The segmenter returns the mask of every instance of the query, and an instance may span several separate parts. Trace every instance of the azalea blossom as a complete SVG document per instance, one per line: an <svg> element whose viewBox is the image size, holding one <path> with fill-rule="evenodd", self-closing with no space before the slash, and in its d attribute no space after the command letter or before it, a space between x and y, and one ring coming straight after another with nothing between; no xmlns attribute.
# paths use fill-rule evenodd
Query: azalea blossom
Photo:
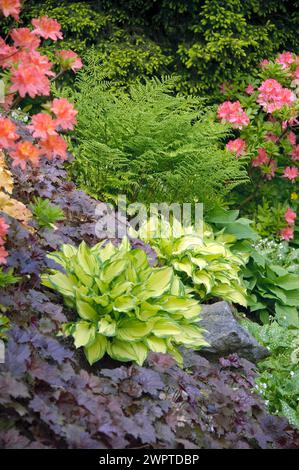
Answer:
<svg viewBox="0 0 299 470"><path fill-rule="evenodd" d="M277 110L279 110L284 106L293 104L296 99L295 94L291 90L287 88L283 88L280 83L273 79L266 79L261 85L258 89L259 93L257 100L258 103L262 106L264 111L268 113L271 113Z"/></svg>
<svg viewBox="0 0 299 470"><path fill-rule="evenodd" d="M60 61L60 64L63 70L67 70L70 69L74 71L75 72L83 67L83 64L81 60L76 53L70 50L62 50L57 53L57 55Z"/></svg>
<svg viewBox="0 0 299 470"><path fill-rule="evenodd" d="M0 264L6 264L7 260L7 258L9 254L5 249L4 246L0 245Z"/></svg>
<svg viewBox="0 0 299 470"><path fill-rule="evenodd" d="M298 62L299 58L295 56L292 52L285 52L280 54L279 54L275 61L275 62L280 64L281 65L283 69L287 69L291 63Z"/></svg>
<svg viewBox="0 0 299 470"><path fill-rule="evenodd" d="M31 131L34 138L38 138L45 139L50 135L55 135L56 133L56 123L49 114L43 113L39 113L37 114L32 116L31 124L27 127Z"/></svg>
<svg viewBox="0 0 299 470"><path fill-rule="evenodd" d="M23 64L28 65L32 65L36 66L39 71L39 73L45 75L54 77L55 73L51 70L53 66L53 65L49 60L47 56L43 55L42 55L37 51L31 51L27 53L26 53L21 57L22 63Z"/></svg>
<svg viewBox="0 0 299 470"><path fill-rule="evenodd" d="M280 232L280 234L281 238L287 241L293 239L294 235L294 229L291 227L284 227Z"/></svg>
<svg viewBox="0 0 299 470"><path fill-rule="evenodd" d="M293 225L295 222L297 216L296 212L291 209L292 208L287 208L287 210L285 212L284 217L286 221L289 225Z"/></svg>
<svg viewBox="0 0 299 470"><path fill-rule="evenodd" d="M297 167L286 167L282 176L292 181L295 181L299 174L299 171Z"/></svg>
<svg viewBox="0 0 299 470"><path fill-rule="evenodd" d="M267 132L265 138L266 140L274 142L274 143L278 141L279 139L279 137L273 133L271 132Z"/></svg>
<svg viewBox="0 0 299 470"><path fill-rule="evenodd" d="M250 95L254 93L254 88L252 84L250 84L246 87L245 92L249 95Z"/></svg>
<svg viewBox="0 0 299 470"><path fill-rule="evenodd" d="M264 68L269 65L270 61L269 63L269 60L265 59L263 59L260 63L261 68Z"/></svg>
<svg viewBox="0 0 299 470"><path fill-rule="evenodd" d="M8 118L6 118L0 117L0 146L4 148L4 149L8 149L14 146L15 142L18 138L19 137L16 131L16 125Z"/></svg>
<svg viewBox="0 0 299 470"><path fill-rule="evenodd" d="M0 0L0 9L5 17L11 16L17 21L19 20L19 16L21 9L21 4L20 0Z"/></svg>
<svg viewBox="0 0 299 470"><path fill-rule="evenodd" d="M247 126L250 122L249 118L245 112L242 108L239 101L234 102L226 101L220 105L217 112L218 118L231 123L233 127L241 129L243 126Z"/></svg>
<svg viewBox="0 0 299 470"><path fill-rule="evenodd" d="M290 152L291 157L292 155L292 160L294 161L298 161L299 159L299 145L295 145L293 148L292 152Z"/></svg>
<svg viewBox="0 0 299 470"><path fill-rule="evenodd" d="M12 166L15 167L19 165L24 171L26 168L26 163L31 162L34 166L38 165L39 157L40 153L38 148L33 144L29 141L22 141L16 145L15 150L9 153L13 161Z"/></svg>
<svg viewBox="0 0 299 470"><path fill-rule="evenodd" d="M289 132L289 133L287 137L288 141L293 145L297 144L296 143L296 134L293 131Z"/></svg>
<svg viewBox="0 0 299 470"><path fill-rule="evenodd" d="M243 139L239 138L238 138L234 140L230 140L226 145L226 149L231 152L234 153L236 153L236 156L240 156L244 151L246 147L246 143Z"/></svg>
<svg viewBox="0 0 299 470"><path fill-rule="evenodd" d="M40 141L40 153L45 156L50 160L55 157L57 156L64 160L67 158L67 144L65 140L61 136L57 135L50 135L44 140Z"/></svg>
<svg viewBox="0 0 299 470"><path fill-rule="evenodd" d="M56 125L60 127L65 130L72 130L77 121L76 120L77 111L74 107L67 99L63 98L58 99L54 99L51 107L51 111L55 114L56 118Z"/></svg>
<svg viewBox="0 0 299 470"><path fill-rule="evenodd" d="M275 174L277 167L277 162L273 159L269 161L268 165L262 167L262 174L265 179L270 180L275 176Z"/></svg>
<svg viewBox="0 0 299 470"><path fill-rule="evenodd" d="M50 84L48 79L45 75L40 72L40 70L37 66L28 64L20 64L17 68L12 70L11 79L12 85L10 88L10 92L18 92L22 98L27 94L32 98L34 98L37 96L48 96L50 93Z"/></svg>
<svg viewBox="0 0 299 470"><path fill-rule="evenodd" d="M14 42L14 45L17 47L23 48L27 50L34 50L38 48L40 44L40 39L28 28L18 28L12 30L11 34L10 34Z"/></svg>
<svg viewBox="0 0 299 470"><path fill-rule="evenodd" d="M7 234L9 227L9 225L8 225L3 217L1 217L0 220L0 238L3 239Z"/></svg>
<svg viewBox="0 0 299 470"><path fill-rule="evenodd" d="M36 19L32 19L31 23L34 27L33 33L34 33L46 39L53 39L51 40L56 41L59 39L63 39L63 36L61 31L61 27L60 23L56 20L51 18L46 17L48 16L43 16L40 18Z"/></svg>
<svg viewBox="0 0 299 470"><path fill-rule="evenodd" d="M259 167L263 165L267 165L268 164L270 160L265 149L263 148L259 148L258 150L258 154L256 158L252 160L252 166L255 167Z"/></svg>

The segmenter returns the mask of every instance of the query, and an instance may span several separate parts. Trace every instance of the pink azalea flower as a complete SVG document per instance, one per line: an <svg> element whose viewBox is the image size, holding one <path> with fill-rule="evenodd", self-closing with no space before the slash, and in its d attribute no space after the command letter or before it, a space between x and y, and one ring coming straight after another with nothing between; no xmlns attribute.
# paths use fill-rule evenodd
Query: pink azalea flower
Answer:
<svg viewBox="0 0 299 470"><path fill-rule="evenodd" d="M257 157L253 160L252 161L252 166L255 167L259 167L263 165L267 165L268 164L270 160L265 149L263 148L259 148Z"/></svg>
<svg viewBox="0 0 299 470"><path fill-rule="evenodd" d="M244 151L246 147L246 141L240 138L238 138L234 140L230 140L226 145L226 149L231 152L236 154L237 157L241 155Z"/></svg>
<svg viewBox="0 0 299 470"><path fill-rule="evenodd" d="M16 131L16 127L14 123L8 118L6 118L0 117L0 144L4 149L8 149L14 146L15 142L18 138L19 137Z"/></svg>
<svg viewBox="0 0 299 470"><path fill-rule="evenodd" d="M270 61L269 63L269 60L265 59L261 61L260 65L263 69L264 68L269 65Z"/></svg>
<svg viewBox="0 0 299 470"><path fill-rule="evenodd" d="M31 131L34 138L38 138L45 139L49 136L52 135L52 136L56 134L56 123L52 118L50 115L43 113L39 113L37 114L32 116L32 120L30 125L28 127L30 131Z"/></svg>
<svg viewBox="0 0 299 470"><path fill-rule="evenodd" d="M28 65L20 64L17 68L12 70L11 80L13 85L9 88L11 92L18 92L22 98L28 93L31 98L35 98L37 96L48 96L50 93L50 84L48 79L45 75L41 74L39 69L34 65Z"/></svg>
<svg viewBox="0 0 299 470"><path fill-rule="evenodd" d="M284 171L283 176L284 177L292 181L295 181L299 174L299 171L297 167L286 167Z"/></svg>
<svg viewBox="0 0 299 470"><path fill-rule="evenodd" d="M293 225L295 222L297 216L296 212L294 212L291 208L287 208L284 215L286 221L289 225Z"/></svg>
<svg viewBox="0 0 299 470"><path fill-rule="evenodd" d="M39 73L45 75L55 77L55 73L50 69L54 66L53 65L45 55L41 55L38 51L31 51L31 52L23 54L22 59L21 57L22 63L23 64L28 65L32 65L36 66L39 71Z"/></svg>
<svg viewBox="0 0 299 470"><path fill-rule="evenodd" d="M67 157L67 144L65 140L61 136L57 135L51 135L53 136L48 136L47 139L40 141L40 150L42 155L44 155L50 160L56 156L60 157L64 161Z"/></svg>
<svg viewBox="0 0 299 470"><path fill-rule="evenodd" d="M40 44L40 39L28 28L16 28L18 29L13 29L11 33L11 36L14 42L14 45L17 47L23 48L27 50L34 50L38 48Z"/></svg>
<svg viewBox="0 0 299 470"><path fill-rule="evenodd" d="M70 69L74 71L75 72L83 67L83 64L81 60L76 53L70 50L61 50L63 51L59 51L57 55L60 61L60 66L61 64L62 69L66 70Z"/></svg>
<svg viewBox="0 0 299 470"><path fill-rule="evenodd" d="M9 254L1 244L0 247L0 264L6 264L7 260L7 258Z"/></svg>
<svg viewBox="0 0 299 470"><path fill-rule="evenodd" d="M21 9L21 5L20 0L0 0L0 9L5 17L11 16L17 21L19 20L19 16Z"/></svg>
<svg viewBox="0 0 299 470"><path fill-rule="evenodd" d="M74 107L68 100L64 98L58 99L54 99L51 107L51 111L55 114L56 118L56 125L60 127L65 130L72 130L76 123L76 119L77 111Z"/></svg>
<svg viewBox="0 0 299 470"><path fill-rule="evenodd" d="M3 239L7 234L9 227L8 223L7 225L5 220L2 216L2 218L0 218L0 238L2 238Z"/></svg>
<svg viewBox="0 0 299 470"><path fill-rule="evenodd" d="M282 87L280 83L273 79L266 79L261 85L258 90L260 92L258 96L257 101L263 108L265 112L270 113L280 109L286 105L290 105L294 102L296 98L294 93L290 90Z"/></svg>
<svg viewBox="0 0 299 470"><path fill-rule="evenodd" d="M239 101L234 102L226 101L220 105L217 112L218 118L231 123L233 127L241 129L243 126L247 126L250 121L244 110L243 110Z"/></svg>
<svg viewBox="0 0 299 470"><path fill-rule="evenodd" d="M294 132L292 131L288 134L287 138L292 145L295 145L296 143L296 136Z"/></svg>
<svg viewBox="0 0 299 470"><path fill-rule="evenodd" d="M275 172L277 168L277 162L274 160L270 160L268 164L268 165L262 167L262 174L265 179L270 180L275 176Z"/></svg>
<svg viewBox="0 0 299 470"><path fill-rule="evenodd" d="M287 241L293 239L294 235L294 229L291 227L286 227L280 231L280 234L281 238Z"/></svg>
<svg viewBox="0 0 299 470"><path fill-rule="evenodd" d="M39 157L40 153L38 148L33 145L30 141L22 141L16 145L15 150L10 153L10 155L13 160L12 166L15 167L19 165L23 170L27 169L26 168L26 163L31 162L34 166L38 165Z"/></svg>
<svg viewBox="0 0 299 470"><path fill-rule="evenodd" d="M275 61L275 62L280 64L284 70L285 69L288 68L290 64L291 64L295 62L299 60L298 59L292 52L287 52L279 54Z"/></svg>
<svg viewBox="0 0 299 470"><path fill-rule="evenodd" d="M249 95L250 95L254 93L254 88L252 84L250 84L246 87L245 92Z"/></svg>
<svg viewBox="0 0 299 470"><path fill-rule="evenodd" d="M279 137L273 133L272 132L268 132L265 137L266 140L274 142L274 143L278 141Z"/></svg>
<svg viewBox="0 0 299 470"><path fill-rule="evenodd" d="M293 151L289 153L292 157L292 161L298 161L299 159L299 145L295 145L293 148Z"/></svg>
<svg viewBox="0 0 299 470"><path fill-rule="evenodd" d="M36 19L32 19L31 23L34 27L33 33L34 33L46 39L53 39L51 40L56 41L59 39L63 39L63 36L61 31L61 27L60 23L56 20L51 18L46 17L48 16L43 16L40 18Z"/></svg>

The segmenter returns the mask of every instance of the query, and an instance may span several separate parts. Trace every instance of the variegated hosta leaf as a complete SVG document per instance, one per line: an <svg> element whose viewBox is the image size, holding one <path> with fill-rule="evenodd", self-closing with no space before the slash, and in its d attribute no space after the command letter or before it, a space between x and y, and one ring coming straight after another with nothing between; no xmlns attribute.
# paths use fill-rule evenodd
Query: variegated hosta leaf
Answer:
<svg viewBox="0 0 299 470"><path fill-rule="evenodd" d="M182 279L186 280L190 286L203 300L212 297L219 297L226 300L244 305L246 305L246 289L240 274L241 268L247 263L247 255L241 252L239 256L231 251L228 245L236 239L234 237L222 233L215 237L211 229L207 225L204 229L203 237L193 229L193 232L189 226L185 233L183 227L179 230L179 222L175 221L176 231L184 233L177 238L169 236L166 240L156 235L163 232L163 225L166 224L168 228L169 223L157 216L151 216L153 217L142 226L141 226L137 236L150 244L155 250L160 261L169 266L173 267L176 272L181 275ZM150 226L155 227L155 231L147 230Z"/></svg>
<svg viewBox="0 0 299 470"><path fill-rule="evenodd" d="M145 252L139 249L131 249L128 240L124 239L119 247L108 244L101 243L90 249L84 242L77 248L65 244L59 251L48 256L62 267L64 272L54 270L42 276L43 284L61 293L64 297L66 305L77 311L78 320L63 327L63 334L74 337L75 347L83 347L88 361L92 364L103 357L105 353L119 361L133 361L141 365L150 351L169 353L181 364L183 359L175 346L180 345L196 349L205 344L201 330L198 325L200 309L200 305L186 289L181 281L174 273L173 268L168 266L153 269L149 264Z"/></svg>

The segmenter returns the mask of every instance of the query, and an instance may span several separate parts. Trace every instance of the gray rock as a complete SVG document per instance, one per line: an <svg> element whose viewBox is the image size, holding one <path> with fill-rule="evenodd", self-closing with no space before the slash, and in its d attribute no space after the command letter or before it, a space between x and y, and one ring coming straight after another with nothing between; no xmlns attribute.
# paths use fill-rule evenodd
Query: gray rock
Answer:
<svg viewBox="0 0 299 470"><path fill-rule="evenodd" d="M253 362L257 362L269 355L269 351L258 343L237 321L234 316L231 306L226 302L223 301L208 305L202 305L201 320L200 326L205 329L205 338L211 346L201 349L200 354L204 355L208 357L213 356L221 356L233 353L237 353L241 357L243 357Z"/></svg>

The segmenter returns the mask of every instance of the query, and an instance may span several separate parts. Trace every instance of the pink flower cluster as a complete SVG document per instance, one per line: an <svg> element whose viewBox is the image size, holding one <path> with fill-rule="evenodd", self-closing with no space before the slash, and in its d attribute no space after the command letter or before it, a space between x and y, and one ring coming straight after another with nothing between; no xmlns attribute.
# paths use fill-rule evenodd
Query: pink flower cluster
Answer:
<svg viewBox="0 0 299 470"><path fill-rule="evenodd" d="M11 78L11 84L8 90L10 94L18 93L22 97L28 95L32 98L39 96L48 96L50 93L50 77L55 77L55 73L51 70L53 66L46 56L41 55L37 50L41 43L41 39L51 39L55 41L63 38L60 24L55 20L44 16L40 18L32 20L33 30L25 27L12 29L10 35L14 45L8 45L3 38L0 38L0 67L10 70ZM70 70L77 71L82 67L82 63L77 54L72 51L60 51L64 61L61 66L61 70Z"/></svg>
<svg viewBox="0 0 299 470"><path fill-rule="evenodd" d="M6 237L9 226L6 224L5 219L1 217L0 220L0 265L6 263L6 259L8 255L8 253L5 248L4 246L5 242L5 237Z"/></svg>
<svg viewBox="0 0 299 470"><path fill-rule="evenodd" d="M38 141L34 144L30 141L24 140L20 140L15 124L8 118L0 117L0 144L2 148L8 151L10 156L13 160L12 166L19 165L22 169L26 169L26 164L30 162L34 166L38 165L40 156L44 156L50 160L57 156L63 160L67 158L67 144L63 137L58 134L59 129L68 130L72 130L76 122L76 116L77 112L74 108L73 105L63 98L59 99L55 98L49 108L53 115L45 113L39 113L32 116L31 121L28 128L32 135Z"/></svg>
<svg viewBox="0 0 299 470"><path fill-rule="evenodd" d="M294 226L297 216L296 212L291 209L292 208L287 208L284 215L284 218L288 225L281 230L280 233L281 238L282 238L287 241L293 239L294 235Z"/></svg>
<svg viewBox="0 0 299 470"><path fill-rule="evenodd" d="M295 102L296 98L295 94L291 90L287 88L282 87L280 83L274 79L266 79L261 85L258 89L259 93L257 100L258 103L262 106L264 111L268 113L273 113L274 111L282 109L283 106L287 105L291 105Z"/></svg>
<svg viewBox="0 0 299 470"><path fill-rule="evenodd" d="M265 149L264 148L260 148L259 147L257 156L252 160L252 166L255 167L260 167L261 169L262 174L266 179L271 180L275 175L275 174L277 167L277 162L274 160L269 158Z"/></svg>
<svg viewBox="0 0 299 470"><path fill-rule="evenodd" d="M20 0L0 0L0 10L3 14L5 17L12 16L17 21L19 20L19 16L21 8L21 4Z"/></svg>
<svg viewBox="0 0 299 470"><path fill-rule="evenodd" d="M218 107L217 115L219 119L223 120L232 124L234 128L240 129L244 126L246 126L249 124L250 120L244 110L243 110L239 101L232 102L230 101L226 101Z"/></svg>
<svg viewBox="0 0 299 470"><path fill-rule="evenodd" d="M234 140L230 140L226 145L226 149L231 152L236 154L237 158L238 157L243 154L246 148L246 144L245 140L241 139L242 138L238 138Z"/></svg>

